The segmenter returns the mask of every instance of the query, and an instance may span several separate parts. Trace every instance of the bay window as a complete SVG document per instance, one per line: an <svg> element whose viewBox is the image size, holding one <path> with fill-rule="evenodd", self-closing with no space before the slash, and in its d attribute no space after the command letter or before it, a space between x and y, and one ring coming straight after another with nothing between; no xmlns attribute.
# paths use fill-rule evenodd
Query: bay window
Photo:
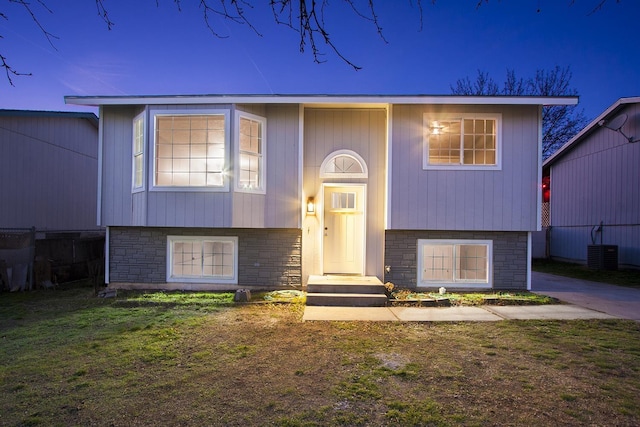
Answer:
<svg viewBox="0 0 640 427"><path fill-rule="evenodd" d="M265 192L265 137L266 119L258 116L242 112L236 112L236 136L235 143L236 151L235 174L237 191L263 193Z"/></svg>
<svg viewBox="0 0 640 427"><path fill-rule="evenodd" d="M199 112L194 114L182 112L158 112L154 116L154 186L168 189L174 187L183 188L228 189L226 174L228 158L229 137L228 126L229 119L227 111L219 111Z"/></svg>
<svg viewBox="0 0 640 427"><path fill-rule="evenodd" d="M141 190L144 186L144 181L145 161L144 157L145 139L145 126L144 113L143 113L134 118L133 125L133 160L132 164L133 172L133 181L132 186L133 190Z"/></svg>

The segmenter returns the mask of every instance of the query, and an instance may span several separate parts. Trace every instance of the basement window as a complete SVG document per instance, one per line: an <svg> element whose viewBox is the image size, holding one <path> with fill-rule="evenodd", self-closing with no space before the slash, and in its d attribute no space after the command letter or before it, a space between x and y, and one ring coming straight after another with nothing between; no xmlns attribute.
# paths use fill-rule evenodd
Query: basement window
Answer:
<svg viewBox="0 0 640 427"><path fill-rule="evenodd" d="M492 267L492 240L424 240L420 239L418 243L418 286L433 287L445 286L456 287L480 287L484 288L491 287Z"/></svg>
<svg viewBox="0 0 640 427"><path fill-rule="evenodd" d="M168 236L167 255L168 262L167 269L167 282L188 282L238 284L238 268L237 264L238 252L238 238L230 236Z"/></svg>

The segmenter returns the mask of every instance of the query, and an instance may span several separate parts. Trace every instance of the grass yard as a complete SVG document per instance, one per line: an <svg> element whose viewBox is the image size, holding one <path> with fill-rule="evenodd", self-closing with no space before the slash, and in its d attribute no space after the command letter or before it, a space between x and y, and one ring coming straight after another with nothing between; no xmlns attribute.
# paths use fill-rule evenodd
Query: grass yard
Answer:
<svg viewBox="0 0 640 427"><path fill-rule="evenodd" d="M508 321L480 323L411 323L301 322L304 306L297 304L232 305L232 294L128 293L111 300L93 297L93 287L63 286L60 290L0 295L0 426L140 425L195 426L211 425L238 426L256 425L297 426L343 425L347 426L548 425L640 425L640 324L629 321Z"/></svg>

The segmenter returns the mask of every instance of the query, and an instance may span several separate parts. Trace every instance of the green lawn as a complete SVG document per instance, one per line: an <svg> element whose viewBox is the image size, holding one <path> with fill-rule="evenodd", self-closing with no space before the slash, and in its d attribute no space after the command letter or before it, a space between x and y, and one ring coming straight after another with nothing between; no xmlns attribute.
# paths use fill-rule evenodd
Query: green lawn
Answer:
<svg viewBox="0 0 640 427"><path fill-rule="evenodd" d="M343 425L347 426L562 425L640 425L640 324L629 321L524 321L432 323L368 322L301 322L304 305L276 303L233 305L232 294L200 293L120 293L116 299L95 298L92 287L62 285L60 290L0 294L0 426L140 425L167 426L245 426L249 425L302 426Z"/></svg>

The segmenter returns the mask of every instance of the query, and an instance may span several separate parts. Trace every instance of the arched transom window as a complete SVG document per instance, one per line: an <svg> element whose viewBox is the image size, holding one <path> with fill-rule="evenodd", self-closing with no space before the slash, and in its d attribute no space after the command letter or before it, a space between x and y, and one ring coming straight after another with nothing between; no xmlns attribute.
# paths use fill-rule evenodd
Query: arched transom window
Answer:
<svg viewBox="0 0 640 427"><path fill-rule="evenodd" d="M324 159L320 169L320 178L368 178L368 172L366 164L362 158L356 153L350 150L339 150L332 153Z"/></svg>

